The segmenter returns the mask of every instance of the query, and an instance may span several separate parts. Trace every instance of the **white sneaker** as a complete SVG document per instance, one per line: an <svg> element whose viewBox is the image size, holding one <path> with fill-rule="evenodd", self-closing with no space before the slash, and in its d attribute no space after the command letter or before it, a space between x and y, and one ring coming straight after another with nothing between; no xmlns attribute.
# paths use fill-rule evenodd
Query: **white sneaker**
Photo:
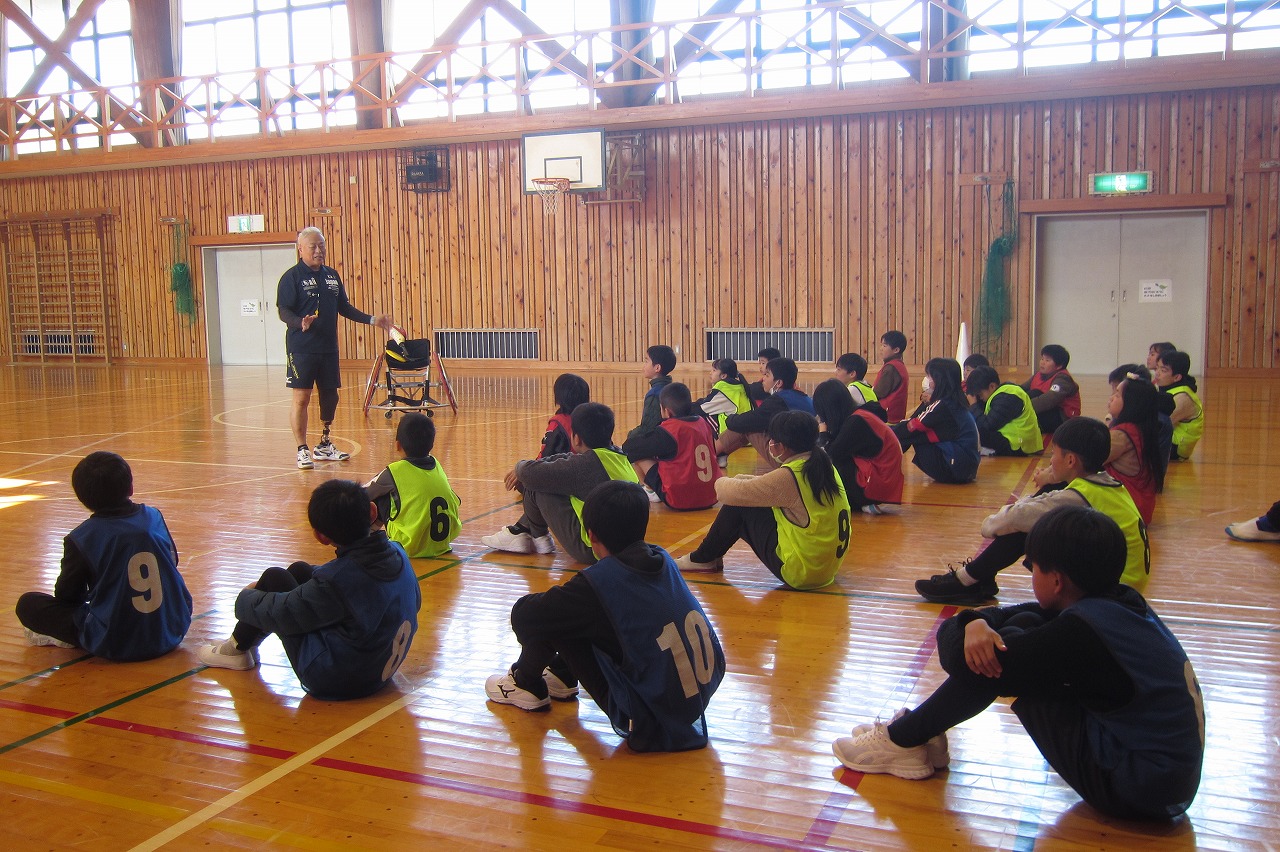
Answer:
<svg viewBox="0 0 1280 852"><path fill-rule="evenodd" d="M549 532L545 535L540 537L530 537L534 547L534 552L538 554L551 554L556 552L556 547L553 538Z"/></svg>
<svg viewBox="0 0 1280 852"><path fill-rule="evenodd" d="M28 644L32 646L53 647L67 649L76 648L76 645L59 640L49 635L37 633L29 628L24 628L24 635Z"/></svg>
<svg viewBox="0 0 1280 852"><path fill-rule="evenodd" d="M867 730L862 730L856 736L836 739L832 745L832 751L845 767L860 772L872 774L890 774L909 780L919 780L930 777L935 772L925 745L907 748L896 745L889 738L885 724L877 721Z"/></svg>
<svg viewBox="0 0 1280 852"><path fill-rule="evenodd" d="M996 455L996 450L992 448L984 447L980 447L980 455L984 457L991 457Z"/></svg>
<svg viewBox="0 0 1280 852"><path fill-rule="evenodd" d="M865 514L875 516L884 515L888 513L878 504L869 504L861 507L860 511Z"/></svg>
<svg viewBox="0 0 1280 852"><path fill-rule="evenodd" d="M350 454L339 450L331 441L326 440L315 446L311 456L318 461L344 461L350 459Z"/></svg>
<svg viewBox="0 0 1280 852"><path fill-rule="evenodd" d="M549 696L554 699L564 701L573 700L579 695L580 687L576 685L570 687L548 668L543 671L543 678L548 688Z"/></svg>
<svg viewBox="0 0 1280 852"><path fill-rule="evenodd" d="M491 535L481 537L480 541L484 546L494 550L513 553L528 554L537 552L537 546L532 536L526 532L515 533L505 526Z"/></svg>
<svg viewBox="0 0 1280 852"><path fill-rule="evenodd" d="M657 493L648 486L646 484L643 489L650 503L657 503L661 502L661 499Z"/></svg>
<svg viewBox="0 0 1280 852"><path fill-rule="evenodd" d="M297 451L297 467L300 469L312 469L314 465L309 449L304 446L300 446Z"/></svg>
<svg viewBox="0 0 1280 852"><path fill-rule="evenodd" d="M550 704L550 697L539 698L532 693L517 686L514 680L514 676L509 672L504 674L490 676L486 681L485 690L488 698L496 703L511 705L527 711L542 710L549 708Z"/></svg>
<svg viewBox="0 0 1280 852"><path fill-rule="evenodd" d="M223 650L225 643L216 643L201 647L197 653L198 660L206 666L241 671L251 670L259 665L259 659L256 647L245 651L236 653L227 653Z"/></svg>
<svg viewBox="0 0 1280 852"><path fill-rule="evenodd" d="M1259 522L1265 518L1258 518L1231 524L1225 528L1226 534L1233 539L1250 542L1280 542L1280 533L1264 530L1259 527Z"/></svg>
<svg viewBox="0 0 1280 852"><path fill-rule="evenodd" d="M935 770L946 769L950 764L949 745L946 731L944 731L927 741L925 745L929 760ZM851 736L856 737L872 729L875 724L868 723L855 726L852 730ZM908 712L907 708L900 708L892 717L891 722L896 721Z"/></svg>
<svg viewBox="0 0 1280 852"><path fill-rule="evenodd" d="M718 558L710 562L704 563L694 562L689 554L676 558L675 562L677 569L683 573L715 573L723 571L723 558Z"/></svg>

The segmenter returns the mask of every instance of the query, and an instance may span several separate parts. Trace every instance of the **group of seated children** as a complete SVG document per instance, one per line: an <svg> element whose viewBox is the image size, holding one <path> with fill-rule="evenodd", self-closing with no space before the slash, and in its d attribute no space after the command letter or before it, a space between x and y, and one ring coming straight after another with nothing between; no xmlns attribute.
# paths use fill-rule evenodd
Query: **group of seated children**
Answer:
<svg viewBox="0 0 1280 852"><path fill-rule="evenodd" d="M1184 652L1139 594L1151 572L1146 530L1168 458L1186 458L1198 437L1202 412L1184 352L1155 352L1157 382L1173 396L1172 452L1162 449L1160 396L1140 365L1125 365L1111 377L1110 426L1078 414L1078 393L1062 347L1045 347L1039 373L1025 387L1003 382L990 364L934 358L925 367L923 400L911 418L886 412L888 401L906 399L905 339L890 331L881 342L886 365L872 388L861 356L841 356L836 378L820 383L811 399L796 388L796 364L774 353L763 353L760 388L753 393L730 359L714 362L712 393L695 403L687 386L671 381L675 353L660 345L647 352L645 412L620 449L613 445L614 415L577 375L563 374L554 383L555 408L537 459L517 462L503 482L522 496L519 520L480 540L489 548L520 553L564 552L588 567L563 584L516 600L510 620L521 654L507 672L489 677L484 689L492 701L534 711L588 692L635 751L678 751L707 745L706 706L726 672L720 640L680 574L720 572L728 549L743 540L772 574L793 589L817 589L832 583L850 543L852 508L873 514L903 498L902 451L915 448L914 464L938 482L973 482L983 447L999 456L1039 453L1043 424L1054 421L1049 464L1034 476L1039 490L987 517L980 531L991 543L961 567L915 583L929 602L982 604L998 594L995 575L1025 555L1037 603L966 611L941 625L938 650L949 679L922 705L883 724L860 725L832 748L849 769L923 779L949 763L946 732L1004 694L1048 761L1087 802L1114 815L1164 819L1185 811L1198 785L1204 735L1199 691ZM239 670L258 666L257 645L276 632L304 689L321 699L367 696L389 683L412 647L422 595L408 558L445 553L460 530L458 499L434 456L434 422L413 412L400 422L395 445L401 456L366 485L330 479L312 492L307 515L317 541L336 549L333 561L269 568L237 596L232 636L197 652L207 666ZM177 568L177 552L158 511L131 502L133 476L119 455L94 452L75 468L72 487L93 515L68 535L55 594L24 594L16 607L31 643L78 646L112 660L148 659L176 648L189 626L193 605ZM679 560L645 540L651 500L684 510L721 505L701 545ZM762 475L723 476L715 454L754 444L773 469ZM1228 534L1247 541L1280 541L1279 503L1267 516L1227 527ZM1081 745L1107 740L1112 752Z"/></svg>

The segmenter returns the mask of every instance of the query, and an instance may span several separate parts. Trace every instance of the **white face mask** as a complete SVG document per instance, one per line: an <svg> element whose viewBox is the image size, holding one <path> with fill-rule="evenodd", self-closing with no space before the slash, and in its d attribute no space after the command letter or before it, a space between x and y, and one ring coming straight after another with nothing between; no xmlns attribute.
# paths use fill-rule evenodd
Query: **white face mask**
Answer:
<svg viewBox="0 0 1280 852"><path fill-rule="evenodd" d="M926 395L931 396L934 388L932 380L927 374L922 380L921 385L923 391Z"/></svg>

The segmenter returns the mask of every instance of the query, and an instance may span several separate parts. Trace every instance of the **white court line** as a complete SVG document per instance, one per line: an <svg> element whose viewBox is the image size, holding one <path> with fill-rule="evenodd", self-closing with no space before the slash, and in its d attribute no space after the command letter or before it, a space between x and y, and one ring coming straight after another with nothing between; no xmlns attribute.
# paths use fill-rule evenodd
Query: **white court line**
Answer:
<svg viewBox="0 0 1280 852"><path fill-rule="evenodd" d="M157 849L214 818L245 799L322 756L330 750L408 705L422 689L426 689L424 685L339 732L308 750L295 756L269 772L233 791L149 839L133 847L131 852L143 852Z"/></svg>

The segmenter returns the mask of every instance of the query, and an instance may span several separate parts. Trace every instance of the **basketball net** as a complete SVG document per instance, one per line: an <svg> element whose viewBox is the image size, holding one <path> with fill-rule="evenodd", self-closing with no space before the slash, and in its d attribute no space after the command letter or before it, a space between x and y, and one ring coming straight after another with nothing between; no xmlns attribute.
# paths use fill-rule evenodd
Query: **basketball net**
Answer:
<svg viewBox="0 0 1280 852"><path fill-rule="evenodd" d="M549 214L556 212L561 195L567 192L571 183L568 178L548 178L544 177L530 179L544 204L544 213Z"/></svg>

